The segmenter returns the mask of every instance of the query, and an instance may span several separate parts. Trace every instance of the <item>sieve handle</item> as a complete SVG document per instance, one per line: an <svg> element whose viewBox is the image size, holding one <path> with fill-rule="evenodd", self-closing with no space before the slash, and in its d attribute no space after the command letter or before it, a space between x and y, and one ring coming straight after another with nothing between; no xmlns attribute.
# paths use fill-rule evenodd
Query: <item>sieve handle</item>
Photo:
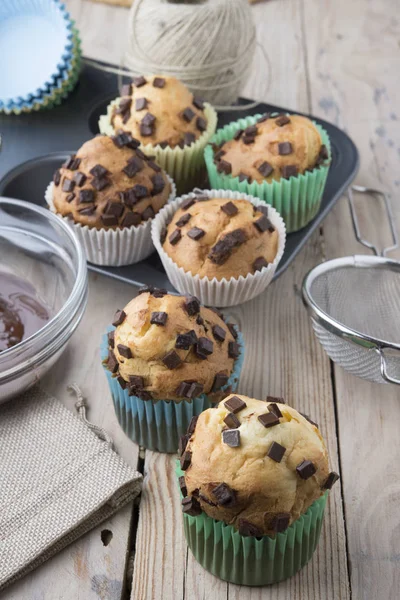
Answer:
<svg viewBox="0 0 400 600"><path fill-rule="evenodd" d="M386 193L382 191L357 185L354 185L348 188L348 197L353 226L353 227L357 241L366 247L372 250L376 256L380 256L385 257L387 253L398 248L399 247L398 236L396 228L395 221L390 201ZM381 253L376 246L361 236L358 220L354 206L353 191L363 194L375 195L383 197L386 211L386 215L389 223L392 237L392 245L383 248Z"/></svg>
<svg viewBox="0 0 400 600"><path fill-rule="evenodd" d="M380 355L380 359L381 363L380 366L381 374L383 378L385 381L399 385L400 385L400 380L389 375L387 369L387 362L382 348L381 347L378 351Z"/></svg>

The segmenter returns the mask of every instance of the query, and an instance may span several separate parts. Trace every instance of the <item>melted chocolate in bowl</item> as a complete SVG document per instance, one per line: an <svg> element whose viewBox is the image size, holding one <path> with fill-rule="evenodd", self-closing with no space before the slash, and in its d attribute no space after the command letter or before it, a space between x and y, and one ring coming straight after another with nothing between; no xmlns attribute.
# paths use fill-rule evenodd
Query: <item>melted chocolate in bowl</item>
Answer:
<svg viewBox="0 0 400 600"><path fill-rule="evenodd" d="M51 315L49 310L38 296L36 291L32 284L27 281L12 274L0 271L0 352L12 347L29 337L43 327L49 319Z"/></svg>

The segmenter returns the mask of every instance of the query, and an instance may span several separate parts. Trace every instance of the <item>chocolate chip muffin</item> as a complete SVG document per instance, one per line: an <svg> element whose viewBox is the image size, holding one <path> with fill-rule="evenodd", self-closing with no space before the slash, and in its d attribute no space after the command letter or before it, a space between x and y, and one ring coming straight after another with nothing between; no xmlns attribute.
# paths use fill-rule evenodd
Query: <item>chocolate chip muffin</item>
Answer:
<svg viewBox="0 0 400 600"><path fill-rule="evenodd" d="M171 148L189 146L195 142L207 129L207 118L204 111L204 103L199 99L195 98L185 85L174 77L158 76L141 76L133 78L131 84L123 86L121 99L113 111L111 118L111 123L115 130L122 130L130 133L143 144L159 145L163 148L167 147Z"/></svg>
<svg viewBox="0 0 400 600"><path fill-rule="evenodd" d="M229 199L204 195L190 196L182 202L164 233L163 249L172 260L186 271L209 279L228 280L260 271L274 261L278 248L278 233L268 216L268 209L266 205L256 207L248 199Z"/></svg>
<svg viewBox="0 0 400 600"><path fill-rule="evenodd" d="M238 395L230 395L215 408L208 409L190 424L187 435L182 438L180 463L184 474L180 479L183 513L194 516L199 515L203 512L214 519L230 524L244 536L262 537L271 536L284 531L335 483L339 475L328 470L328 454L322 437L316 424L285 404L282 399L268 398L266 402Z"/></svg>
<svg viewBox="0 0 400 600"><path fill-rule="evenodd" d="M265 114L254 124L236 131L234 138L215 147L214 156L214 162L219 173L239 178L240 182L245 181L249 183L255 181L259 183L290 178L314 169L327 161L329 157L327 147L323 144L320 132L311 120L305 117L296 115L275 115Z"/></svg>
<svg viewBox="0 0 400 600"><path fill-rule="evenodd" d="M123 309L116 313L113 323L116 329L109 334L109 352L106 366L114 374L123 390L143 400L171 400L176 401L191 400L204 394L211 396L215 393L215 402L221 395L219 390L226 385L233 370L235 361L240 356L240 347L237 341L237 334L233 326L225 322L220 312L210 308L202 307L197 298L168 295L165 291L146 287L140 290L140 294Z"/></svg>
<svg viewBox="0 0 400 600"><path fill-rule="evenodd" d="M121 132L112 137L98 136L88 141L56 171L54 177L53 202L56 212L63 216L68 216L76 223L96 229L121 229L139 225L152 218L166 203L171 193L171 185L165 172L150 158L143 154L139 148L139 142L127 133Z"/></svg>

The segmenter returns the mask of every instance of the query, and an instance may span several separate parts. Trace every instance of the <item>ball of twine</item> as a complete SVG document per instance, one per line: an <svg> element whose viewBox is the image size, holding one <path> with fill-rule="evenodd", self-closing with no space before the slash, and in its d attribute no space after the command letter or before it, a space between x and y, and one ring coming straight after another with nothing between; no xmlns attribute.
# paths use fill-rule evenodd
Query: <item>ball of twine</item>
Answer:
<svg viewBox="0 0 400 600"><path fill-rule="evenodd" d="M137 74L156 73L175 76L186 84L193 93L215 105L229 105L236 101L248 76L256 48L256 33L249 4L246 0L134 0L129 16L129 40L123 64L132 72Z"/></svg>

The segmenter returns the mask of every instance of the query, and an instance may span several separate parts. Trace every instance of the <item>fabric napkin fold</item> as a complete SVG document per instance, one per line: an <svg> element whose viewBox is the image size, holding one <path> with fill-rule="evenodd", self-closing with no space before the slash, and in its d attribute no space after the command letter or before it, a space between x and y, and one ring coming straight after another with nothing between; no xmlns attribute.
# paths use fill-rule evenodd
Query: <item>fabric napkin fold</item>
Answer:
<svg viewBox="0 0 400 600"><path fill-rule="evenodd" d="M126 464L107 441L103 441L89 429L87 425L55 399L37 387L0 406L0 590L41 564L69 544L106 519L140 494L142 475Z"/></svg>

